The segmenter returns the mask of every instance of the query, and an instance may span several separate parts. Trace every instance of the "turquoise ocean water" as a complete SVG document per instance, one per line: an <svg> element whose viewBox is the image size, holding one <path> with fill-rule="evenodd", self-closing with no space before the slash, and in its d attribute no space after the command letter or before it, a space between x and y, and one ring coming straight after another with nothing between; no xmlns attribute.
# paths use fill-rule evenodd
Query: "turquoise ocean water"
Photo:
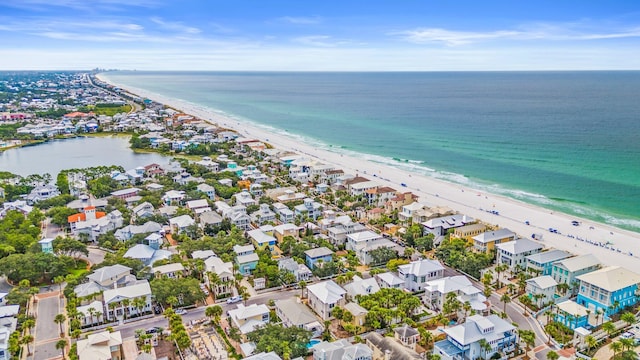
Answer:
<svg viewBox="0 0 640 360"><path fill-rule="evenodd" d="M616 72L452 72L418 73L156 72L110 72L103 75L116 83L136 87L211 108L242 121L247 121L298 136L302 140L332 150L407 169L427 175L518 199L523 201L640 232L640 72Z"/></svg>

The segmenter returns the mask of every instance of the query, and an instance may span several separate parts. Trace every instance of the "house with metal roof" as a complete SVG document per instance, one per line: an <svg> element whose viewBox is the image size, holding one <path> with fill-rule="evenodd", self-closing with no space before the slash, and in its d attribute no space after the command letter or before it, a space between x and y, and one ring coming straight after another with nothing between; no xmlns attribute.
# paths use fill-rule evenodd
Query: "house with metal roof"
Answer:
<svg viewBox="0 0 640 360"><path fill-rule="evenodd" d="M572 300L566 300L555 305L554 321L558 322L563 324L571 329L575 329L581 327L586 328L589 324L589 318L590 310Z"/></svg>
<svg viewBox="0 0 640 360"><path fill-rule="evenodd" d="M157 250L152 247L148 245L142 244L137 244L128 250L124 255L124 257L136 259L141 260L145 265L150 266L155 262L159 260L167 259L173 254L169 251L161 249Z"/></svg>
<svg viewBox="0 0 640 360"><path fill-rule="evenodd" d="M369 295L377 292L381 289L374 277L364 279L355 274L352 281L344 286L344 288L347 292L347 298L353 301L355 301L357 295Z"/></svg>
<svg viewBox="0 0 640 360"><path fill-rule="evenodd" d="M592 254L585 254L582 255L564 259L553 263L551 276L559 283L564 283L568 285L573 289L574 293L577 293L578 287L578 282L576 277L599 269L601 265L600 261Z"/></svg>
<svg viewBox="0 0 640 360"><path fill-rule="evenodd" d="M308 304L323 320L327 320L331 318L331 310L336 306L340 306L344 305L346 291L332 280L321 282L307 286L307 291L309 300Z"/></svg>
<svg viewBox="0 0 640 360"><path fill-rule="evenodd" d="M401 279L404 279L404 288L412 292L416 292L424 290L427 282L430 281L442 278L444 274L444 268L440 262L436 260L424 259L418 261L414 261L408 264L402 265L398 267L398 274Z"/></svg>
<svg viewBox="0 0 640 360"><path fill-rule="evenodd" d="M373 352L373 358L379 360L385 359L402 360L420 360L424 358L414 350L405 346L399 341L392 337L387 337L375 332L371 332L364 336L366 344Z"/></svg>
<svg viewBox="0 0 640 360"><path fill-rule="evenodd" d="M243 304L238 304L236 309L230 310L227 312L233 326L238 328L241 334L245 335L265 325L269 322L270 314L269 308L263 304L258 305L254 304L247 306Z"/></svg>
<svg viewBox="0 0 640 360"><path fill-rule="evenodd" d="M316 316L310 311L308 307L301 303L298 298L288 298L290 299L276 300L275 303L275 310L284 327L293 327L302 328L311 331L314 337L320 336L324 329L323 325L318 320Z"/></svg>
<svg viewBox="0 0 640 360"><path fill-rule="evenodd" d="M426 282L424 288L425 291L423 301L429 309L441 311L449 293L454 293L462 305L468 301L472 309L479 313L486 313L489 309L489 305L486 298L480 289L474 286L466 276L461 275L457 276L447 277Z"/></svg>
<svg viewBox="0 0 640 360"><path fill-rule="evenodd" d="M147 280L140 280L137 284L121 287L104 291L103 296L105 309L107 309L106 318L112 321L116 319L127 318L137 315L141 315L151 311L151 289ZM134 301L137 298L141 298L145 301L144 306L139 308L135 306ZM110 306L111 303L115 304L115 308Z"/></svg>
<svg viewBox="0 0 640 360"><path fill-rule="evenodd" d="M528 295L539 308L543 308L543 305L553 301L556 290L557 283L554 278L548 275L544 275L525 280L526 284L525 291Z"/></svg>
<svg viewBox="0 0 640 360"><path fill-rule="evenodd" d="M496 230L487 231L473 237L473 244L476 251L486 253L490 253L494 249L496 244L512 241L516 239L516 234L508 229L504 228Z"/></svg>
<svg viewBox="0 0 640 360"><path fill-rule="evenodd" d="M310 249L304 252L307 266L311 269L315 267L318 262L325 263L333 261L333 251L325 247L319 247L317 248Z"/></svg>
<svg viewBox="0 0 640 360"><path fill-rule="evenodd" d="M351 344L347 339L341 339L333 342L329 342L323 341L313 346L313 360L373 360L373 351L364 344Z"/></svg>
<svg viewBox="0 0 640 360"><path fill-rule="evenodd" d="M545 251L531 255L526 257L527 264L526 265L526 270L530 273L541 275L550 275L552 269L553 263L573 256L572 254L562 250L552 249L554 250Z"/></svg>
<svg viewBox="0 0 640 360"><path fill-rule="evenodd" d="M580 282L578 295L576 301L579 304L586 307L593 312L597 310L603 310L605 315L609 316L618 312L625 307L635 305L638 301L638 286L640 283L640 275L627 269L617 266L610 266L602 269L581 275L576 277Z"/></svg>
<svg viewBox="0 0 640 360"><path fill-rule="evenodd" d="M503 264L508 266L512 272L518 268L525 269L527 264L526 257L541 252L544 247L540 244L534 241L525 238L521 238L516 240L507 242L503 242L495 245L496 251L496 264L499 265Z"/></svg>
<svg viewBox="0 0 640 360"><path fill-rule="evenodd" d="M79 360L99 360L122 359L124 354L122 346L122 339L120 331L110 332L105 330L104 331L88 335L86 339L80 340L77 343L77 352Z"/></svg>
<svg viewBox="0 0 640 360"><path fill-rule="evenodd" d="M486 317L478 315L467 316L465 323L451 327L442 330L447 335L447 339L434 343L433 354L439 355L442 360L490 358L496 353L500 352L508 354L514 350L517 342L516 328L509 322L496 315L490 315ZM483 339L487 342L490 348L489 350L484 350L480 343Z"/></svg>
<svg viewBox="0 0 640 360"><path fill-rule="evenodd" d="M405 283L405 281L393 273L391 272L387 272L383 273L377 274L374 277L381 288L392 288L401 289Z"/></svg>

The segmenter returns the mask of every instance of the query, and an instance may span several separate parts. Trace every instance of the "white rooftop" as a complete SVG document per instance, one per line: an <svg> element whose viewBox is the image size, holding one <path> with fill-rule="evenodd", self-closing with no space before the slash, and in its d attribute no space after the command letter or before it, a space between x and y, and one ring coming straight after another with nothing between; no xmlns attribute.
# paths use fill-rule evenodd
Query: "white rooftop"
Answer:
<svg viewBox="0 0 640 360"><path fill-rule="evenodd" d="M624 268L617 266L611 266L592 272L575 277L581 281L594 285L611 292L625 288L630 286L640 284L640 275Z"/></svg>

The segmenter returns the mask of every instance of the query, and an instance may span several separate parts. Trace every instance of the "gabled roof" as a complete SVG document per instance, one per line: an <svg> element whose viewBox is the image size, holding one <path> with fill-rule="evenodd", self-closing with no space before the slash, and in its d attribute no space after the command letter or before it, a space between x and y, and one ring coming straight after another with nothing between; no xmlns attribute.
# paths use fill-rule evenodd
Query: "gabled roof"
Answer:
<svg viewBox="0 0 640 360"><path fill-rule="evenodd" d="M414 328L406 324L402 326L394 329L394 333L398 334L401 338L406 338L419 335L419 331Z"/></svg>
<svg viewBox="0 0 640 360"><path fill-rule="evenodd" d="M155 250L149 246L144 244L137 244L128 250L124 255L124 257L138 259L149 259L153 257Z"/></svg>
<svg viewBox="0 0 640 360"><path fill-rule="evenodd" d="M295 326L300 326L318 321L314 314L310 311L308 307L303 304L298 302L297 298L288 298L290 299L279 300L275 301L275 307Z"/></svg>
<svg viewBox="0 0 640 360"><path fill-rule="evenodd" d="M445 294L452 292L456 292L470 287L474 287L469 279L466 276L460 275L458 276L446 277L426 282L425 289L431 292L436 291ZM476 288L478 293L480 290Z"/></svg>
<svg viewBox="0 0 640 360"><path fill-rule="evenodd" d="M213 257L218 256L211 250L197 250L192 252L191 257L194 259L206 259L213 256Z"/></svg>
<svg viewBox="0 0 640 360"><path fill-rule="evenodd" d="M411 274L417 276L426 276L428 273L436 271L444 270L444 268L439 261L435 260L425 259L424 260L416 261L398 267L399 271L400 271L404 274Z"/></svg>
<svg viewBox="0 0 640 360"><path fill-rule="evenodd" d="M346 291L336 283L332 280L328 280L323 282L317 283L307 286L307 291L315 295L320 301L326 304L332 304L337 302L342 299Z"/></svg>
<svg viewBox="0 0 640 360"><path fill-rule="evenodd" d="M525 253L531 251L540 250L544 249L542 245L534 241L525 238L521 238L516 240L497 244L494 246L498 249L503 250L511 254L520 254Z"/></svg>
<svg viewBox="0 0 640 360"><path fill-rule="evenodd" d="M106 280L112 279L119 275L125 273L129 274L132 269L123 265L115 264L115 265L103 267L96 270L91 274L86 277L93 281L100 283L104 282Z"/></svg>
<svg viewBox="0 0 640 360"><path fill-rule="evenodd" d="M354 297L357 295L363 295L372 294L377 292L381 289L374 277L363 279L356 275L355 275L351 283L345 285L344 287L350 296Z"/></svg>
<svg viewBox="0 0 640 360"><path fill-rule="evenodd" d="M625 288L630 286L640 284L640 275L624 268L617 266L610 266L599 270L575 277L579 280L594 285L611 292Z"/></svg>
<svg viewBox="0 0 640 360"><path fill-rule="evenodd" d="M516 234L508 229L505 228L492 231L488 231L480 234L473 237L473 240L484 244L496 241L497 240L508 238L515 238Z"/></svg>
<svg viewBox="0 0 640 360"><path fill-rule="evenodd" d="M376 274L375 277L377 278L381 281L391 286L404 284L404 280L400 278L394 274L390 272L384 272L386 273Z"/></svg>
<svg viewBox="0 0 640 360"><path fill-rule="evenodd" d="M554 249L552 250L546 251L531 255L526 257L527 261L533 261L537 263L544 264L557 261L566 258L573 256L569 253L558 249Z"/></svg>
<svg viewBox="0 0 640 360"><path fill-rule="evenodd" d="M158 272L162 274L170 273L173 272L184 271L185 267L180 263L171 263L173 264L168 264L155 267L153 267L152 272L154 273Z"/></svg>
<svg viewBox="0 0 640 360"><path fill-rule="evenodd" d="M325 247L320 247L318 248L310 249L304 252L307 257L312 258L312 259L321 257L330 256L333 254L333 251Z"/></svg>
<svg viewBox="0 0 640 360"><path fill-rule="evenodd" d="M537 287L541 289L546 289L552 287L557 286L558 283L556 281L553 277L546 275L542 276L540 276L526 280L527 283L530 283Z"/></svg>
<svg viewBox="0 0 640 360"><path fill-rule="evenodd" d="M368 313L368 310L367 310L358 304L354 302L350 302L344 306L344 309L348 311L355 316L366 314Z"/></svg>
<svg viewBox="0 0 640 360"><path fill-rule="evenodd" d="M457 342L464 346L480 341L481 339L485 339L489 342L503 338L504 332L512 330L516 328L510 323L500 318L499 316L493 314L486 317L478 315L469 316L465 323L452 327L443 329L443 331ZM489 329L494 328L483 333L482 329Z"/></svg>
<svg viewBox="0 0 640 360"><path fill-rule="evenodd" d="M561 260L553 264L556 265L560 265L569 271L574 272L599 265L600 263L598 259L592 254L586 254L578 256Z"/></svg>
<svg viewBox="0 0 640 360"><path fill-rule="evenodd" d="M117 288L104 291L103 296L105 304L107 304L115 299L119 297L131 299L138 297L146 297L147 295L151 295L151 289L148 281L144 280L136 284L124 287Z"/></svg>

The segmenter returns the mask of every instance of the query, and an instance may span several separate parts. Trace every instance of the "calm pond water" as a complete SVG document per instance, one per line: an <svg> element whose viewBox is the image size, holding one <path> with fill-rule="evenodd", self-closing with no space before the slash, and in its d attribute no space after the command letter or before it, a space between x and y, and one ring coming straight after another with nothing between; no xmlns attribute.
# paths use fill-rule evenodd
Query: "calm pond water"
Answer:
<svg viewBox="0 0 640 360"><path fill-rule="evenodd" d="M66 169L91 167L98 166L120 165L126 170L153 163L167 164L171 158L153 153L137 154L129 148L128 138L122 137L80 137L70 139L50 141L46 143L33 146L7 150L0 153L0 171L6 171L23 176L48 173L55 179L59 171Z"/></svg>

